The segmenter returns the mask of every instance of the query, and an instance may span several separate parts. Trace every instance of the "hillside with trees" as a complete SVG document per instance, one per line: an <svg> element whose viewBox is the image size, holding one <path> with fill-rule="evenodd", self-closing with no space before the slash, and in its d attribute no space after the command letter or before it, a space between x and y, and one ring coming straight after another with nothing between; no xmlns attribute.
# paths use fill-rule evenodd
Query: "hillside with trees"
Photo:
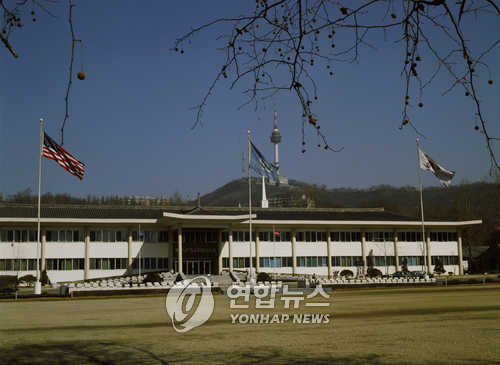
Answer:
<svg viewBox="0 0 500 365"><path fill-rule="evenodd" d="M278 186L266 185L266 192L271 206L320 207L326 208L333 207L345 208L358 207L383 207L389 211L418 219L420 218L419 191L413 186L395 187L388 185L375 186L365 189L341 188L328 189L323 185L309 184L297 181L291 180L289 186ZM453 185L448 188L434 187L425 188L423 194L425 219L444 220L463 220L482 219L484 224L467 232L465 239L473 244L484 244L492 242L495 229L500 228L500 182L476 182ZM240 179L231 182L212 192L201 197L201 204L208 206L248 206L248 180ZM262 185L259 179L252 179L252 204L260 207Z"/></svg>

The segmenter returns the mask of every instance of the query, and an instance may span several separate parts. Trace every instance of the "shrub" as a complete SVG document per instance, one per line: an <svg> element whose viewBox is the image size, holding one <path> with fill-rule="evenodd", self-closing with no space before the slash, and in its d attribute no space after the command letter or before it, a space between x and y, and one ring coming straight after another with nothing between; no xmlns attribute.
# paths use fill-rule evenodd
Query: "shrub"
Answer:
<svg viewBox="0 0 500 365"><path fill-rule="evenodd" d="M408 269L408 263L406 258L405 257L402 261L402 264L401 271L406 272L410 271Z"/></svg>
<svg viewBox="0 0 500 365"><path fill-rule="evenodd" d="M17 280L20 282L32 283L36 282L36 277L32 275L26 275L21 277Z"/></svg>
<svg viewBox="0 0 500 365"><path fill-rule="evenodd" d="M0 278L0 293L8 293L16 291L17 283L17 276L13 275L1 275Z"/></svg>
<svg viewBox="0 0 500 365"><path fill-rule="evenodd" d="M445 269L442 261L438 258L436 260L434 271L434 273L441 274L445 273Z"/></svg>
<svg viewBox="0 0 500 365"><path fill-rule="evenodd" d="M259 272L257 275L257 281L263 282L266 281L271 281L271 278L269 274L265 272Z"/></svg>
<svg viewBox="0 0 500 365"><path fill-rule="evenodd" d="M153 273L155 272L151 273L148 273L145 278L143 282L145 283L150 282L152 283L157 282L161 282L162 280L161 276L157 273Z"/></svg>
<svg viewBox="0 0 500 365"><path fill-rule="evenodd" d="M369 254L367 258L368 271L373 270L375 265L375 259L373 254L373 250L370 250Z"/></svg>
<svg viewBox="0 0 500 365"><path fill-rule="evenodd" d="M382 276L382 272L378 269L374 268L368 268L367 272L367 276L370 277L378 277Z"/></svg>
<svg viewBox="0 0 500 365"><path fill-rule="evenodd" d="M42 285L46 285L50 284L50 280L47 274L46 270L43 270L41 274L41 276L40 280Z"/></svg>
<svg viewBox="0 0 500 365"><path fill-rule="evenodd" d="M354 275L352 271L347 269L345 269L340 272L340 276L353 277Z"/></svg>

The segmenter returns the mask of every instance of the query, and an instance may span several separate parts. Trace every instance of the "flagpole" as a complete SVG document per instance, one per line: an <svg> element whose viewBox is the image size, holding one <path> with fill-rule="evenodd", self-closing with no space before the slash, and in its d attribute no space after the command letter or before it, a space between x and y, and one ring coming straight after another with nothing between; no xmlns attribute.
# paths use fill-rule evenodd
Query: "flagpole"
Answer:
<svg viewBox="0 0 500 365"><path fill-rule="evenodd" d="M142 259L141 255L142 247L143 243L141 238L141 234L140 223L139 225L138 238L140 243L138 255L139 259L138 270L138 284L140 284L141 268L141 263Z"/></svg>
<svg viewBox="0 0 500 365"><path fill-rule="evenodd" d="M40 264L41 256L40 252L41 246L40 238L41 208L41 189L42 167L43 141L43 120L44 119L40 118L40 141L39 158L38 181L38 212L37 217L38 215L37 222L37 253L36 280L35 285L34 294L41 295L40 269Z"/></svg>
<svg viewBox="0 0 500 365"><path fill-rule="evenodd" d="M249 274L250 278L250 285L253 285L253 268L252 257L253 259L252 250L252 207L251 174L250 170L251 170L250 166L251 162L251 149L250 130L248 130L248 178L249 200L249 243L250 251L249 260L250 270Z"/></svg>
<svg viewBox="0 0 500 365"><path fill-rule="evenodd" d="M422 246L423 262L423 266L422 264L423 271L427 271L425 268L424 270L426 259L425 231L424 218L423 199L422 176L420 162L420 151L419 140L420 139L416 138L417 152L418 174L419 179L420 201L421 218L422 234Z"/></svg>

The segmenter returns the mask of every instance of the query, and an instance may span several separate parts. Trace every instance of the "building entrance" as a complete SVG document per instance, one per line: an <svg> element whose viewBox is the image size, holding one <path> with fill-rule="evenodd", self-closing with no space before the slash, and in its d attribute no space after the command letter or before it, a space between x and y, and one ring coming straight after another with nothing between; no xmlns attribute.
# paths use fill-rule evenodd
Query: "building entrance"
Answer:
<svg viewBox="0 0 500 365"><path fill-rule="evenodd" d="M194 229L184 229L182 235L182 272L187 275L198 275L215 274L218 270L217 264L218 252L218 230ZM179 271L178 260L174 258L174 271ZM174 245L174 257L178 258L177 245Z"/></svg>
<svg viewBox="0 0 500 365"><path fill-rule="evenodd" d="M212 274L212 260L187 260L183 260L183 273L187 275L203 275ZM174 263L174 271L178 271L178 262L177 259Z"/></svg>

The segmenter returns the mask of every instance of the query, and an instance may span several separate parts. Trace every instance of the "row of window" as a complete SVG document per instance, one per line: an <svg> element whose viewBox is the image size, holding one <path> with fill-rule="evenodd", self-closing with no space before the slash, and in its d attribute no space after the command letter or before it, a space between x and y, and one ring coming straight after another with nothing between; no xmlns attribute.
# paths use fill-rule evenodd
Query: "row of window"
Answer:
<svg viewBox="0 0 500 365"><path fill-rule="evenodd" d="M37 242L37 230L0 230L0 241L3 242Z"/></svg>
<svg viewBox="0 0 500 365"><path fill-rule="evenodd" d="M297 259L297 266L300 267L324 267L328 266L328 261L326 256L298 256Z"/></svg>
<svg viewBox="0 0 500 365"><path fill-rule="evenodd" d="M325 267L329 264L327 256L297 256L297 267ZM363 265L362 256L332 256L331 259L333 267L354 267ZM260 257L259 262L261 267L293 267L292 257ZM377 266L382 267L395 265L395 256L367 256L367 265L370 266L370 259L373 259L373 266ZM420 266L424 264L424 258L421 256L399 256L399 265ZM435 266L436 258L440 258L444 265L458 265L458 256L432 256L432 264ZM245 268L249 267L249 257L233 257L233 268ZM223 267L229 267L229 258L223 257ZM253 258L253 264L255 268L255 258Z"/></svg>
<svg viewBox="0 0 500 365"><path fill-rule="evenodd" d="M84 270L84 258L46 258L46 270ZM128 265L128 258L89 258L90 270L106 270L127 269ZM0 259L0 271L21 271L36 270L36 259ZM147 257L142 259L142 263L141 268L146 270L149 269L168 269L168 258L164 257ZM138 268L139 264L139 260L137 258L133 263L133 268Z"/></svg>
<svg viewBox="0 0 500 365"><path fill-rule="evenodd" d="M134 269L138 269L140 264L141 269L147 270L152 269L169 269L168 262L168 258L166 257L142 257L140 262L138 258L134 259L132 263L132 268Z"/></svg>
<svg viewBox="0 0 500 365"><path fill-rule="evenodd" d="M36 270L36 259L0 259L0 271L21 271Z"/></svg>
<svg viewBox="0 0 500 365"><path fill-rule="evenodd" d="M437 264L436 263L439 258L443 265L458 265L458 256L432 256L431 259L431 264L433 265Z"/></svg>
<svg viewBox="0 0 500 365"><path fill-rule="evenodd" d="M399 256L399 263L402 267L404 265L411 266L421 266L425 264L425 258L422 256Z"/></svg>
<svg viewBox="0 0 500 365"><path fill-rule="evenodd" d="M49 270L84 270L84 258L59 258L57 259L46 259L46 269Z"/></svg>
<svg viewBox="0 0 500 365"><path fill-rule="evenodd" d="M128 242L128 231L124 230L91 230L90 233L90 241L97 242ZM160 242L168 242L168 231L132 231L132 241L139 242L145 242L149 243Z"/></svg>
<svg viewBox="0 0 500 365"><path fill-rule="evenodd" d="M46 261L46 270L84 270L84 258L48 258ZM128 258L90 258L89 262L91 270L106 270L127 269L128 265ZM0 271L29 271L36 270L36 259L0 259ZM260 267L267 267L271 268L278 267L293 267L292 257L260 257L259 260ZM297 267L325 267L328 265L326 256L297 256ZM147 270L152 269L169 269L167 257L146 257L141 259L141 269ZM362 256L332 256L332 266L337 267L345 267L362 266ZM404 265L406 260L406 266L420 266L424 264L424 258L421 256L400 256L399 261L400 265ZM373 256L374 262L374 266L395 266L395 256ZM458 265L458 256L432 256L431 261L432 265L436 264L437 259L440 259L443 265ZM248 268L250 262L248 257L233 257L233 268ZM229 258L223 257L223 268L229 268ZM138 269L140 260L136 258L133 262L132 268ZM253 257L253 266L256 267L256 259ZM367 257L367 264L369 264L370 257Z"/></svg>
<svg viewBox="0 0 500 365"><path fill-rule="evenodd" d="M315 231L300 231L296 233L296 242L327 242L327 232ZM330 239L334 242L361 242L361 232L357 231L335 231L330 233ZM259 241L290 242L291 238L289 231L274 232L259 232ZM378 231L376 232L365 232L365 240L368 242L393 242L395 233L386 231ZM397 231L398 242L422 242L422 232L414 231ZM457 232L430 232L431 241L445 242L457 240ZM249 232L233 231L233 242L249 242ZM223 241L228 241L228 233L224 232L223 237Z"/></svg>
<svg viewBox="0 0 500 365"><path fill-rule="evenodd" d="M128 269L128 258L91 258L89 263L90 265L90 269L99 270L109 270ZM168 258L164 257L142 257L140 261L140 268L144 270L155 269L168 269ZM132 263L132 269L139 269L139 259L135 258Z"/></svg>
<svg viewBox="0 0 500 365"><path fill-rule="evenodd" d="M259 263L260 267L292 267L292 257L259 257ZM233 257L233 268L248 268L250 262L248 257ZM229 258L224 256L222 264L224 268L229 268ZM253 267L256 267L256 259L254 256L252 259Z"/></svg>
<svg viewBox="0 0 500 365"><path fill-rule="evenodd" d="M81 230L46 230L46 242L84 242L84 232ZM89 232L90 241L99 242L128 242L128 231L124 230L93 230ZM37 230L0 230L0 242L37 242ZM168 231L143 231L140 235L138 231L132 231L132 241L157 242L168 242Z"/></svg>
<svg viewBox="0 0 500 365"><path fill-rule="evenodd" d="M258 232L260 242L261 241L278 242L291 242L291 231L279 231L281 232L276 231L274 232L270 231ZM232 236L233 242L250 242L250 236L249 231L233 231ZM229 240L229 235L227 231L222 232L222 238L223 242ZM256 232L252 232L252 240L255 240Z"/></svg>
<svg viewBox="0 0 500 365"><path fill-rule="evenodd" d="M46 242L84 242L84 233L80 230L46 230ZM90 235L90 241L99 242L128 242L128 230L91 230ZM37 230L0 230L0 242L37 242ZM183 232L183 242L190 243L217 242L218 238L217 230L211 231L189 231ZM132 231L132 240L147 242L168 242L168 231L142 231L139 235L139 231ZM296 233L296 242L327 242L327 232L315 231L300 231ZM291 242L291 235L289 231L267 231L258 233L260 241L279 242ZM361 242L361 232L340 231L330 232L330 239L335 242ZM365 240L371 242L389 242L393 241L394 232L365 232ZM430 240L440 242L457 241L457 232L430 232ZM398 241L405 242L422 242L422 232L413 232L397 231ZM248 231L233 231L233 242L246 242L250 240ZM222 241L228 241L228 232L222 232ZM175 241L178 235L174 234Z"/></svg>
<svg viewBox="0 0 500 365"><path fill-rule="evenodd" d="M452 241L457 241L457 233L455 232L430 232L430 240L433 241L443 242Z"/></svg>
<svg viewBox="0 0 500 365"><path fill-rule="evenodd" d="M83 232L79 230L46 230L46 241L49 242L83 242L84 238Z"/></svg>
<svg viewBox="0 0 500 365"><path fill-rule="evenodd" d="M215 229L211 231L183 231L182 238L183 242L188 243L214 243L218 242L218 233ZM178 238L178 234L176 232L174 240L177 242Z"/></svg>

